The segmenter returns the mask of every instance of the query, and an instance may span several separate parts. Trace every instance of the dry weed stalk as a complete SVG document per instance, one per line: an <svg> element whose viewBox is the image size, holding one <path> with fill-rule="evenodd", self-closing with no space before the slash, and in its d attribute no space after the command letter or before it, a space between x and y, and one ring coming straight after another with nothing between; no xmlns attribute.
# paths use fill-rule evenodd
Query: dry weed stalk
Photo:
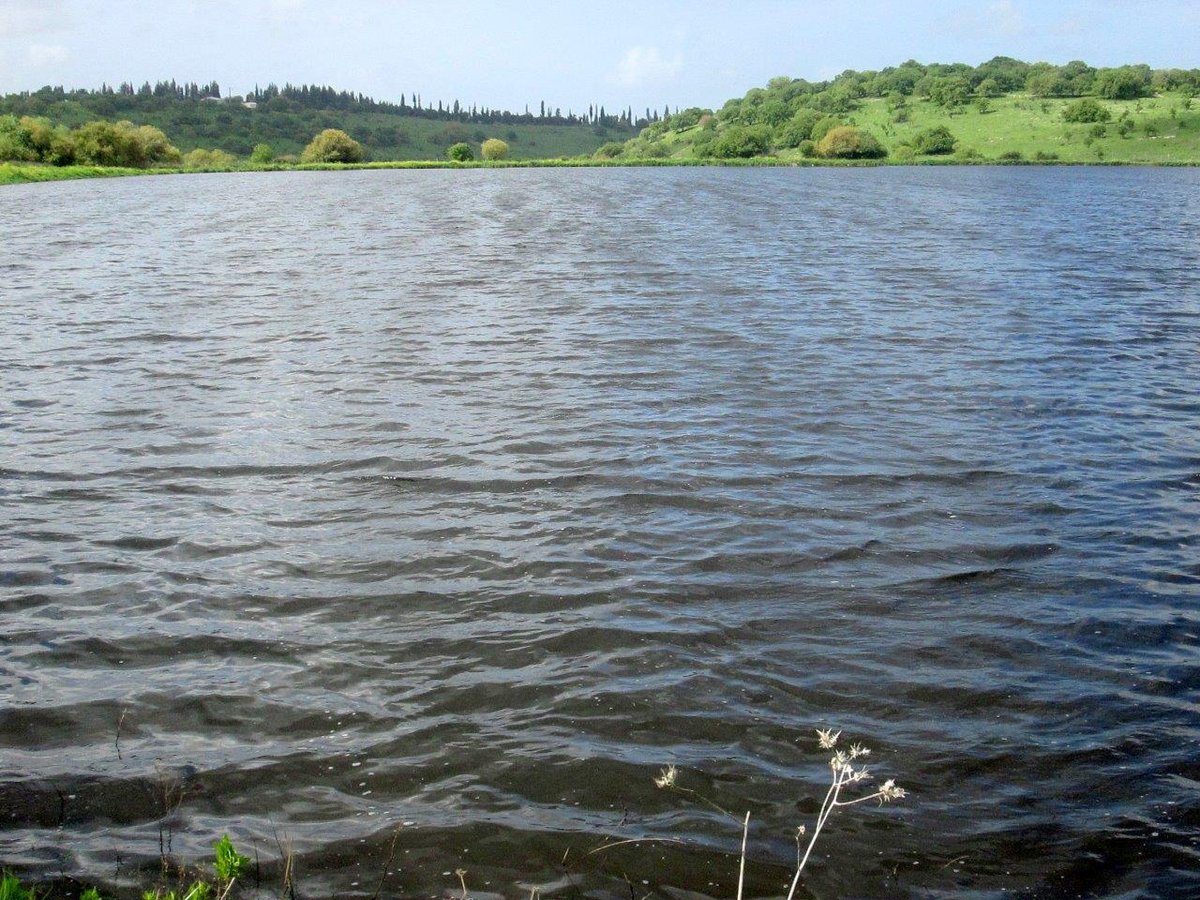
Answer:
<svg viewBox="0 0 1200 900"><path fill-rule="evenodd" d="M864 766L856 765L857 761L870 755L871 750L856 743L843 750L836 749L842 732L829 729L817 729L819 749L835 751L829 761L831 772L831 782L821 806L806 849L801 857L799 853L799 840L807 834L806 826L801 825L796 831L798 864L787 895L787 900L793 900L801 876L817 841L830 816L837 809L874 801L881 804L905 798L907 792L891 779L882 782L873 792L847 800L842 799L843 791L849 786L870 780L872 776ZM726 811L692 789L678 785L678 769L673 765L667 765L654 780L655 785L661 789L675 790L696 797L712 807L728 815ZM746 850L750 813L744 818L737 895L738 900L742 900L746 857Z"/></svg>

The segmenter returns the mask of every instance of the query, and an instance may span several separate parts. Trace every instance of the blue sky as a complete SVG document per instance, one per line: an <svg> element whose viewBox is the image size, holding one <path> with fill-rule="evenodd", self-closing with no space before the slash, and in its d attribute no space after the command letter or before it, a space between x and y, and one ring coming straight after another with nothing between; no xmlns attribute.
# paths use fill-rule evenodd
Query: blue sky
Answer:
<svg viewBox="0 0 1200 900"><path fill-rule="evenodd" d="M34 89L47 83L84 88L124 81L218 81L228 94L271 82L323 83L389 100L418 91L427 103L442 99L517 110L540 103L580 112L593 102L608 107L716 106L779 74L822 80L847 68L875 69L907 60L978 63L997 54L1062 63L1077 58L1098 66L1144 61L1156 67L1200 67L1200 0L854 0L791 0L591 2L503 0L445 2L364 0L174 0L165 4L127 0L0 0L0 92Z"/></svg>

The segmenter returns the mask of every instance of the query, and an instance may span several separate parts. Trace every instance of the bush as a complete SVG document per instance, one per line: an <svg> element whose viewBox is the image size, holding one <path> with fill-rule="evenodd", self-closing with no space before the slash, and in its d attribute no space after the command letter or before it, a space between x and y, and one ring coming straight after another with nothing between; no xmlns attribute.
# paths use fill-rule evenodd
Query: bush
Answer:
<svg viewBox="0 0 1200 900"><path fill-rule="evenodd" d="M618 142L610 142L603 145L594 152L594 157L598 159L614 159L622 155L625 148L625 144Z"/></svg>
<svg viewBox="0 0 1200 900"><path fill-rule="evenodd" d="M1072 123L1099 123L1108 122L1112 116L1109 110L1094 99L1086 98L1068 104L1063 110L1062 116L1064 121Z"/></svg>
<svg viewBox="0 0 1200 900"><path fill-rule="evenodd" d="M274 151L272 147L265 143L259 143L253 149L250 155L250 161L255 164L267 164L273 161L275 157Z"/></svg>
<svg viewBox="0 0 1200 900"><path fill-rule="evenodd" d="M508 155L509 151L509 147L507 143L498 139L492 138L484 141L481 148L482 156L484 160L498 160L505 159Z"/></svg>
<svg viewBox="0 0 1200 900"><path fill-rule="evenodd" d="M464 142L459 142L450 146L447 151L447 158L452 161L457 162L468 162L474 160L474 153L470 145Z"/></svg>
<svg viewBox="0 0 1200 900"><path fill-rule="evenodd" d="M851 126L842 126L829 131L817 144L817 153L824 158L856 159L881 158L887 156L887 151L877 139L867 131Z"/></svg>
<svg viewBox="0 0 1200 900"><path fill-rule="evenodd" d="M196 148L188 153L183 159L184 168L195 169L228 169L236 165L237 159L231 154L219 149L210 149Z"/></svg>
<svg viewBox="0 0 1200 900"><path fill-rule="evenodd" d="M803 158L814 158L817 156L816 143L811 140L804 140L797 146Z"/></svg>
<svg viewBox="0 0 1200 900"><path fill-rule="evenodd" d="M946 126L937 126L917 133L913 139L912 145L915 152L922 155L946 155L954 152L957 140Z"/></svg>
<svg viewBox="0 0 1200 900"><path fill-rule="evenodd" d="M76 162L86 165L126 167L143 167L160 164L178 164L181 158L178 149L170 144L163 132L151 126L137 127L126 121L114 123L102 121L95 121L83 125L72 134L73 154Z"/></svg>
<svg viewBox="0 0 1200 900"><path fill-rule="evenodd" d="M1000 154L998 158L1004 161L1019 161L1023 160L1023 155L1021 151L1015 150L1009 150Z"/></svg>
<svg viewBox="0 0 1200 900"><path fill-rule="evenodd" d="M805 107L799 111L776 132L776 145L783 148L790 148L799 147L802 142L812 139L814 126L825 117L819 112Z"/></svg>
<svg viewBox="0 0 1200 900"><path fill-rule="evenodd" d="M36 161L38 157L35 149L31 146L27 129L24 128L14 115L0 116L0 160L24 162Z"/></svg>
<svg viewBox="0 0 1200 900"><path fill-rule="evenodd" d="M771 138L771 129L766 125L740 126L735 125L728 127L717 137L712 146L713 155L719 158L747 158L765 155Z"/></svg>
<svg viewBox="0 0 1200 900"><path fill-rule="evenodd" d="M301 157L302 161L308 163L356 163L362 161L364 155L362 146L343 131L330 128L322 131L307 145Z"/></svg>
<svg viewBox="0 0 1200 900"><path fill-rule="evenodd" d="M832 116L828 116L819 120L813 126L809 138L815 142L818 143L831 131L835 128L842 126L842 121L836 117Z"/></svg>

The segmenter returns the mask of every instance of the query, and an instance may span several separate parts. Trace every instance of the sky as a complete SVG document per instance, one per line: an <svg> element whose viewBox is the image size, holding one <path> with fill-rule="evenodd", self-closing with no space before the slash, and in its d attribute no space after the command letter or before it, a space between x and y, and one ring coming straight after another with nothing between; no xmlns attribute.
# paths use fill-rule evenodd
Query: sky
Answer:
<svg viewBox="0 0 1200 900"><path fill-rule="evenodd" d="M612 110L720 105L779 74L822 81L846 69L878 69L906 61L979 63L997 55L1062 63L1078 58L1098 67L1143 61L1154 67L1200 68L1200 0L739 0L586 0L441 0L171 0L0 0L0 94L53 84L71 88L146 81L218 82L225 94L245 93L256 85L318 83L394 101L418 92L426 104L444 101L521 111L545 101L548 107L581 112L593 103Z"/></svg>

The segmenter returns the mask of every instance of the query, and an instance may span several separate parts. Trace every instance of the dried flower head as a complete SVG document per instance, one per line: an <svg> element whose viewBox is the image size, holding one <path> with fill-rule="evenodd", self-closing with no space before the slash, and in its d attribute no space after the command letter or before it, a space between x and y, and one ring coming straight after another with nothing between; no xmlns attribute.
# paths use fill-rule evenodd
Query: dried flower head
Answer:
<svg viewBox="0 0 1200 900"><path fill-rule="evenodd" d="M856 743L850 746L850 758L854 759L867 756L871 753L870 749L859 744Z"/></svg>
<svg viewBox="0 0 1200 900"><path fill-rule="evenodd" d="M654 779L655 785L659 788L666 789L674 787L678 774L676 766L672 764L662 770L659 776Z"/></svg>
<svg viewBox="0 0 1200 900"><path fill-rule="evenodd" d="M832 729L817 729L820 749L831 749L835 746L838 739L840 737L841 731L834 732Z"/></svg>
<svg viewBox="0 0 1200 900"><path fill-rule="evenodd" d="M906 791L896 785L893 779L889 779L880 786L878 794L882 802L888 802L906 797Z"/></svg>

